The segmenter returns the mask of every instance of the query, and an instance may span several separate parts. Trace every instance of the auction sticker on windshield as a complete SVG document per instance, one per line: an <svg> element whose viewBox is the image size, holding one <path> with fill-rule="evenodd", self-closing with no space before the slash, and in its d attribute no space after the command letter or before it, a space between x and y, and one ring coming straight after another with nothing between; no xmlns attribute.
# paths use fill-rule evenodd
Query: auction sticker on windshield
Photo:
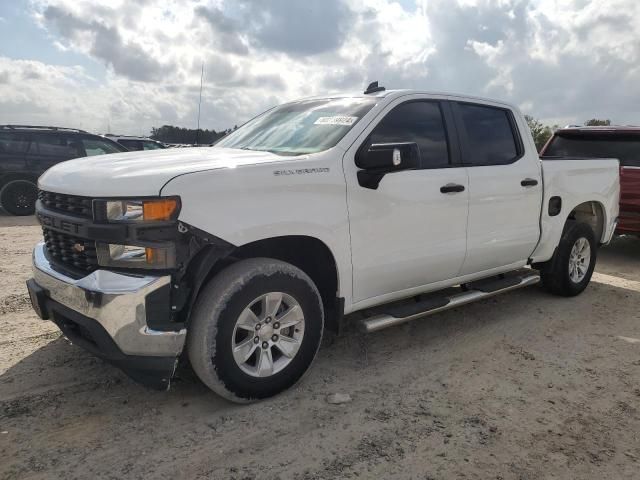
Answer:
<svg viewBox="0 0 640 480"><path fill-rule="evenodd" d="M329 125L352 126L358 119L358 117L348 116L330 116L326 117L319 117L313 124L320 125Z"/></svg>

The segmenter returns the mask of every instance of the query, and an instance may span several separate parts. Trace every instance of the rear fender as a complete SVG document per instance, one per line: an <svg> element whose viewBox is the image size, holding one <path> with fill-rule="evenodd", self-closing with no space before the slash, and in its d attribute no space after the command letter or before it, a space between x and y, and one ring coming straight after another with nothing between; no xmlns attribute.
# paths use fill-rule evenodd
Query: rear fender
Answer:
<svg viewBox="0 0 640 480"><path fill-rule="evenodd" d="M551 258L559 242L568 219L572 218L592 224L599 243L604 244L608 242L613 234L616 220L618 216L620 188L619 177L619 164L617 160L604 159L600 160L543 160L544 195L541 216L541 238L539 243L531 257L532 262L545 262ZM560 197L562 204L560 213L553 215L549 207L552 197ZM592 209L598 220L592 220L589 213ZM603 227L598 227L598 221ZM588 208L589 203L593 206Z"/></svg>

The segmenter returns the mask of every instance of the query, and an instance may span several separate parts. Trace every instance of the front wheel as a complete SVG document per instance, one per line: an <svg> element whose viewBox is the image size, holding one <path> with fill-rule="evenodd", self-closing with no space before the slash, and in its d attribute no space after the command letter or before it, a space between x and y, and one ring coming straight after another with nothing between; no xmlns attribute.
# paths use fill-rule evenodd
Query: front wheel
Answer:
<svg viewBox="0 0 640 480"><path fill-rule="evenodd" d="M553 258L541 266L540 271L544 288L554 294L564 296L574 296L580 294L587 286L594 271L597 254L597 245L593 230L588 224L572 222L567 225Z"/></svg>
<svg viewBox="0 0 640 480"><path fill-rule="evenodd" d="M311 279L299 269L287 263L267 258L256 258L237 262L219 273L200 293L190 321L187 343L189 359L196 374L212 390L231 401L243 402L270 397L294 385L310 366L318 350L322 338L324 313L320 294Z"/></svg>
<svg viewBox="0 0 640 480"><path fill-rule="evenodd" d="M27 180L14 180L5 185L0 192L0 204L8 213L19 216L32 215L35 211L35 205L37 198L37 188L35 184Z"/></svg>

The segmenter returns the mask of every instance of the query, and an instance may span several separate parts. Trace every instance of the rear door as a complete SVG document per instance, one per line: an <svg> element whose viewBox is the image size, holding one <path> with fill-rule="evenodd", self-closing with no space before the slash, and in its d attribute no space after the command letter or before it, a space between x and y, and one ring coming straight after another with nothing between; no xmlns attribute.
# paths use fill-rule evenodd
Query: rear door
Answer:
<svg viewBox="0 0 640 480"><path fill-rule="evenodd" d="M8 131L0 131L0 177L7 174L20 172L21 173L25 171L25 156L29 146L29 141L27 133Z"/></svg>
<svg viewBox="0 0 640 480"><path fill-rule="evenodd" d="M35 132L31 134L31 144L27 154L27 165L33 172L39 175L52 166L63 161L85 156L85 152L78 136L61 132Z"/></svg>
<svg viewBox="0 0 640 480"><path fill-rule="evenodd" d="M461 141L462 157L469 179L469 217L467 231L467 255L460 275L466 275L517 264L525 265L540 237L540 213L543 193L540 162L536 150L525 144L520 133L526 126L517 124L517 119L510 110L498 105L455 102L453 107Z"/></svg>

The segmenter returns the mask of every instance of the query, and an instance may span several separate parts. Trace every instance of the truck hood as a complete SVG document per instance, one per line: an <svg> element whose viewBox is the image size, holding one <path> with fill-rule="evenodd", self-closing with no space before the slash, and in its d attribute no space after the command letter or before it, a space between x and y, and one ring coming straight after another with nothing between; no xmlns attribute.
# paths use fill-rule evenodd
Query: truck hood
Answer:
<svg viewBox="0 0 640 480"><path fill-rule="evenodd" d="M175 176L201 171L225 168L234 168L266 163L281 162L291 158L265 152L232 149L213 147L170 149L120 153L81 158L59 163L48 170L38 179L39 189L66 194L97 197L134 196L149 196L158 195L165 184Z"/></svg>

